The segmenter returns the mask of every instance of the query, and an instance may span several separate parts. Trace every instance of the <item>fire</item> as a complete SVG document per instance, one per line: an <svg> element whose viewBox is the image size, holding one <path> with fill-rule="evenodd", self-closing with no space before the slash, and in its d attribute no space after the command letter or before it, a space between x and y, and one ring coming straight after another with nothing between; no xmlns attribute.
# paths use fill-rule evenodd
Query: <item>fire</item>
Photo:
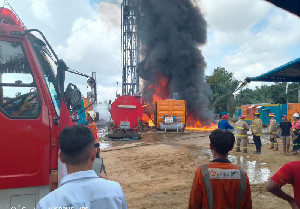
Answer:
<svg viewBox="0 0 300 209"><path fill-rule="evenodd" d="M187 122L188 126L187 124L186 130L195 131L212 131L218 128L217 124L213 123L209 124L211 125L206 125L202 124L199 120L196 120L192 117L188 117Z"/></svg>
<svg viewBox="0 0 300 209"><path fill-rule="evenodd" d="M142 117L142 121L144 125L148 125L150 127L154 127L155 126L152 120L149 116L148 114L144 113L143 113ZM152 118L152 115L151 116Z"/></svg>
<svg viewBox="0 0 300 209"><path fill-rule="evenodd" d="M160 74L156 74L156 78L155 79L154 84L148 85L146 90L148 93L152 92L152 101L153 107L157 100L161 100L168 99L169 97L169 82L168 77L165 76ZM192 116L188 116L187 121L187 125L185 129L187 130L194 131L212 131L216 129L217 129L217 124L213 123L209 124L209 125L201 123L201 122L197 120ZM148 126L155 126L152 119L150 118L154 118L153 113L153 111L151 111L145 116L143 116L143 122L148 123Z"/></svg>
<svg viewBox="0 0 300 209"><path fill-rule="evenodd" d="M154 127L155 126L152 120L151 119L148 121L148 125L151 127Z"/></svg>
<svg viewBox="0 0 300 209"><path fill-rule="evenodd" d="M158 74L155 80L155 84L154 86L150 85L148 86L148 90L149 90L153 91L152 96L152 104L154 105L157 100L161 100L169 98L169 93L168 89L169 82L168 78L162 75Z"/></svg>

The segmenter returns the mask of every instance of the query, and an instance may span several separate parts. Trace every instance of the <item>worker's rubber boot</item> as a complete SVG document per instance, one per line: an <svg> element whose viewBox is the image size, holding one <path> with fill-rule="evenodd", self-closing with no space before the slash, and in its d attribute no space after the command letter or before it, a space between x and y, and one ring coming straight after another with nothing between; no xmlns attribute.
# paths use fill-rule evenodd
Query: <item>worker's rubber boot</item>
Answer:
<svg viewBox="0 0 300 209"><path fill-rule="evenodd" d="M258 149L260 150L256 150L255 152L252 153L255 154L261 154L261 148Z"/></svg>
<svg viewBox="0 0 300 209"><path fill-rule="evenodd" d="M241 152L240 147L236 147L235 151L237 152Z"/></svg>
<svg viewBox="0 0 300 209"><path fill-rule="evenodd" d="M253 154L261 154L261 152L260 151L257 151L253 152Z"/></svg>
<svg viewBox="0 0 300 209"><path fill-rule="evenodd" d="M247 150L247 148L243 148L243 153L248 153Z"/></svg>

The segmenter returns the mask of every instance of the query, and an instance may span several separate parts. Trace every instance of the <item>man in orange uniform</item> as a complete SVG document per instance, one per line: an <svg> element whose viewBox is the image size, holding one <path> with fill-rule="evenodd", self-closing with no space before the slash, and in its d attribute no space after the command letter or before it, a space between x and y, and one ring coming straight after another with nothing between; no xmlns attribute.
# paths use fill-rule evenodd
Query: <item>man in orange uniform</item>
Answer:
<svg viewBox="0 0 300 209"><path fill-rule="evenodd" d="M87 111L87 115L86 119L88 123L88 127L89 127L93 134L95 143L95 147L97 148L97 155L96 153L97 158L99 158L100 146L98 141L97 140L97 126L95 122L96 114L94 111Z"/></svg>
<svg viewBox="0 0 300 209"><path fill-rule="evenodd" d="M248 209L252 208L252 201L249 180L245 172L236 165L233 164L227 159L229 151L233 149L235 138L233 134L229 131L218 129L210 133L210 146L213 156L213 161L208 164L204 164L198 167L196 171L190 195L189 204L189 209L198 209L202 208L207 209L216 209L239 208Z"/></svg>

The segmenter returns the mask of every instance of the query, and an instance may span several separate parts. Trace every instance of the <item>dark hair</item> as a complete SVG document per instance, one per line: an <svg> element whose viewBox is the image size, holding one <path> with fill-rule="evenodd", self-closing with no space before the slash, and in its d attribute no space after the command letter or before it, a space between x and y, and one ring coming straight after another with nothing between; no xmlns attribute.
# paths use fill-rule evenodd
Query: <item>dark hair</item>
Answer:
<svg viewBox="0 0 300 209"><path fill-rule="evenodd" d="M227 130L219 129L215 129L217 130L212 131L210 135L209 136L211 145L215 150L218 153L224 155L228 154L228 153L233 147L235 140L234 134L231 132Z"/></svg>
<svg viewBox="0 0 300 209"><path fill-rule="evenodd" d="M61 151L62 156L64 160L67 164L78 165L78 164L82 164L88 161L89 158L94 147L93 133L91 131L88 127L80 125L75 125L73 126L64 128L61 132L58 139Z"/></svg>

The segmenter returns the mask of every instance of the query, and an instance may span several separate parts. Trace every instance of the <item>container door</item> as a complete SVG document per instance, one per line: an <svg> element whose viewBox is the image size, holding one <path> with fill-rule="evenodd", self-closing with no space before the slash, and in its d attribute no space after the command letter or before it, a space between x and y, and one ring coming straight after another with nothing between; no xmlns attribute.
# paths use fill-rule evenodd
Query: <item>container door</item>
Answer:
<svg viewBox="0 0 300 209"><path fill-rule="evenodd" d="M0 166L0 189L32 186L49 185L49 124L48 109L42 97L43 94L39 85L41 83L37 79L37 72L36 65L33 64L33 60L28 60L28 57L33 57L29 54L29 50L22 42L18 42L11 40L0 40L0 134Z"/></svg>

